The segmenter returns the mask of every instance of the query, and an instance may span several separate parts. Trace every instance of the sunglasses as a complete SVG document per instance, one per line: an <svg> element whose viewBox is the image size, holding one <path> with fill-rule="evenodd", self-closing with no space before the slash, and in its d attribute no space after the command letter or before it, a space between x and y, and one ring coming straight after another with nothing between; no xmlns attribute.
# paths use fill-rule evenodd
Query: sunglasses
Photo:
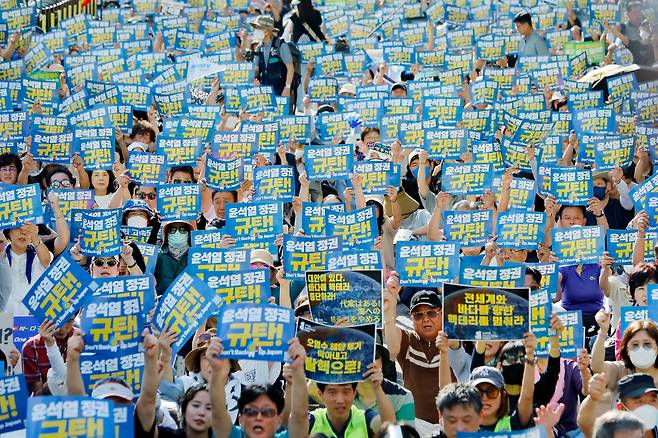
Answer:
<svg viewBox="0 0 658 438"><path fill-rule="evenodd" d="M485 396L489 399L494 399L498 398L500 394L500 390L496 387L492 385L487 385L485 386L477 386L477 388L481 396L481 397L487 395Z"/></svg>
<svg viewBox="0 0 658 438"><path fill-rule="evenodd" d="M156 198L156 194L154 193L149 193L140 192L136 193L136 195L140 200L144 200L147 198L150 200L155 200Z"/></svg>
<svg viewBox="0 0 658 438"><path fill-rule="evenodd" d="M102 267L106 265L109 267L113 267L117 266L119 262L116 259L112 258L110 259L95 259L93 263L97 267Z"/></svg>
<svg viewBox="0 0 658 438"><path fill-rule="evenodd" d="M68 180L65 180L61 181L51 181L50 187L54 188L65 187L63 188L71 187L72 183Z"/></svg>
<svg viewBox="0 0 658 438"><path fill-rule="evenodd" d="M439 312L436 310L430 310L426 312L414 312L411 314L413 318L415 321L419 321L423 320L426 316L431 319L438 317Z"/></svg>
<svg viewBox="0 0 658 438"><path fill-rule="evenodd" d="M178 179L174 179L173 182L175 184L191 184L194 182L192 181Z"/></svg>
<svg viewBox="0 0 658 438"><path fill-rule="evenodd" d="M168 229L168 234L173 234L177 232L177 231L181 233L182 234L187 234L189 231L187 227L185 226L173 227L173 226Z"/></svg>
<svg viewBox="0 0 658 438"><path fill-rule="evenodd" d="M260 409L253 407L246 407L242 410L242 414L248 417L257 417L259 413L265 418L274 418L277 414L276 410L271 408L266 408Z"/></svg>

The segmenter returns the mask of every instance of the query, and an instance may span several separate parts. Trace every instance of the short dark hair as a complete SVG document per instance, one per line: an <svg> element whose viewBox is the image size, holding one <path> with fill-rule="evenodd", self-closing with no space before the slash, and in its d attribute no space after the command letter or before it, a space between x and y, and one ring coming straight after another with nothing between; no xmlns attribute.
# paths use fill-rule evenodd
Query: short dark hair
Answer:
<svg viewBox="0 0 658 438"><path fill-rule="evenodd" d="M435 401L438 409L441 414L447 409L451 409L457 406L471 407L479 414L482 410L482 403L481 396L477 388L470 384L452 383L440 390Z"/></svg>
<svg viewBox="0 0 658 438"><path fill-rule="evenodd" d="M192 166L186 165L184 166L175 166L170 168L169 172L169 176L172 177L175 172L182 172L186 173L190 175L193 182L196 182L196 180Z"/></svg>
<svg viewBox="0 0 658 438"><path fill-rule="evenodd" d="M238 402L238 411L241 413L246 405L256 400L261 396L265 396L271 400L276 406L278 416L283 411L285 402L283 393L277 388L270 384L264 385L249 385L242 389Z"/></svg>
<svg viewBox="0 0 658 438"><path fill-rule="evenodd" d="M379 128L375 127L366 127L362 129L360 136L361 141L364 141L366 135L367 135L372 132L376 132L379 135L381 135L381 132Z"/></svg>
<svg viewBox="0 0 658 438"><path fill-rule="evenodd" d="M320 392L324 392L328 384L327 384L316 382L317 387ZM352 386L353 390L356 390L358 383L359 382L352 382L350 385ZM340 385L342 384L337 384Z"/></svg>
<svg viewBox="0 0 658 438"><path fill-rule="evenodd" d="M180 397L179 402L180 407L181 405L182 419L181 419L183 430L186 426L185 421L185 415L187 407L194 398L198 392L204 391L208 391L208 387L206 383L202 383L191 387Z"/></svg>
<svg viewBox="0 0 658 438"><path fill-rule="evenodd" d="M655 264L645 263L644 262L635 266L631 273L629 274L628 279L629 290L633 301L637 302L635 296L636 289L645 285L651 280L658 281L658 272Z"/></svg>
<svg viewBox="0 0 658 438"><path fill-rule="evenodd" d="M47 169L43 177L46 187L50 187L51 183L52 176L58 173L63 173L67 175L72 185L75 185L75 180L71 172L65 167L61 165L54 165Z"/></svg>
<svg viewBox="0 0 658 438"><path fill-rule="evenodd" d="M635 416L625 411L613 410L615 411L609 411L598 417L594 423L592 437L595 438L607 438L615 436L615 432L622 431L633 431L637 430L644 431L644 424Z"/></svg>
<svg viewBox="0 0 658 438"><path fill-rule="evenodd" d="M133 126L130 136L130 138L134 138L137 135L148 135L152 143L156 140L157 133L154 127L150 122L142 120L138 120Z"/></svg>
<svg viewBox="0 0 658 438"><path fill-rule="evenodd" d="M541 273L538 269L531 267L526 266L525 276L526 275L531 275L536 284L541 285L542 278L542 274Z"/></svg>
<svg viewBox="0 0 658 438"><path fill-rule="evenodd" d="M0 155L0 167L4 167L13 164L16 166L18 175L22 170L22 163L18 155L11 153L5 153Z"/></svg>
<svg viewBox="0 0 658 438"><path fill-rule="evenodd" d="M234 202L237 202L238 200L238 192L234 190L232 191L225 191L215 190L212 192L211 199L214 200L215 195L216 195L220 193L229 193L233 196Z"/></svg>
<svg viewBox="0 0 658 438"><path fill-rule="evenodd" d="M574 208L579 209L583 212L583 217L586 217L586 210L585 206L579 205L561 205L556 215L557 220L558 219L562 217L563 211L567 208Z"/></svg>
<svg viewBox="0 0 658 438"><path fill-rule="evenodd" d="M631 370L635 370L636 368L630 358L628 344L633 337L640 331L645 330L652 339L658 344L658 328L655 322L648 320L635 320L626 329L623 334L619 350L621 358L624 363L625 367ZM653 366L658 368L658 358L655 359Z"/></svg>
<svg viewBox="0 0 658 438"><path fill-rule="evenodd" d="M108 185L107 192L108 194L113 193L117 190L116 183L116 178L113 171L111 170L97 170L99 171L103 171L107 173L108 177ZM92 175L94 171L88 170L86 170L87 173L89 178L90 188L94 190L92 179Z"/></svg>
<svg viewBox="0 0 658 438"><path fill-rule="evenodd" d="M516 16L513 20L514 23L528 24L528 25L532 26L532 19L530 14L526 12L525 13L521 13Z"/></svg>

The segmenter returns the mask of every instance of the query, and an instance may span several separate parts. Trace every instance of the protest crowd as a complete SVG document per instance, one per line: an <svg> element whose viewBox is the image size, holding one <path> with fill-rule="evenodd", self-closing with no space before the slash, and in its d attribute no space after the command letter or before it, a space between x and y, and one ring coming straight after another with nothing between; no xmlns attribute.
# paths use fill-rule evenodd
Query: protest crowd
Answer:
<svg viewBox="0 0 658 438"><path fill-rule="evenodd" d="M658 438L658 175L652 167L658 162L658 2L654 0L157 0L70 0L58 3L0 0L0 437L465 438L496 436L549 438Z"/></svg>

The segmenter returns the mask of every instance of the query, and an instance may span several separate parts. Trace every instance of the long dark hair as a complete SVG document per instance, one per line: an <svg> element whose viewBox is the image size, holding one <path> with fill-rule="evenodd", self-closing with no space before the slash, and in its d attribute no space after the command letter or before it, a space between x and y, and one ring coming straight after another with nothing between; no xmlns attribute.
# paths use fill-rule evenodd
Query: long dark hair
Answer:
<svg viewBox="0 0 658 438"><path fill-rule="evenodd" d="M186 427L186 423L185 416L187 408L189 404L194 398L196 394L202 391L209 391L207 384L203 383L191 387L184 393L179 400L179 404L181 407L181 424L183 431Z"/></svg>
<svg viewBox="0 0 658 438"><path fill-rule="evenodd" d="M115 193L116 189L116 179L112 170L97 170L99 171L103 171L107 173L108 175L108 181L107 194ZM92 179L92 175L94 171L86 170L87 173L89 178L90 188L96 190L96 189L93 185Z"/></svg>

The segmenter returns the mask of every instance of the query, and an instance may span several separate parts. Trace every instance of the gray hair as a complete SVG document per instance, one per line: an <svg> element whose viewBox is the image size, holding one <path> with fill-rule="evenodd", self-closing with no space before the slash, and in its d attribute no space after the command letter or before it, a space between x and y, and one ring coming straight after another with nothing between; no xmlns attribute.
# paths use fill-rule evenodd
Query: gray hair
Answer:
<svg viewBox="0 0 658 438"><path fill-rule="evenodd" d="M638 430L644 433L644 425L636 416L624 411L609 411L602 415L595 421L593 431L593 438L613 438L618 431L629 431Z"/></svg>
<svg viewBox="0 0 658 438"><path fill-rule="evenodd" d="M462 406L466 407L470 406L478 413L480 413L482 409L482 403L480 393L475 387L470 384L460 384L452 383L441 389L436 399L436 404L439 411L441 414L446 409L451 409L457 406Z"/></svg>

